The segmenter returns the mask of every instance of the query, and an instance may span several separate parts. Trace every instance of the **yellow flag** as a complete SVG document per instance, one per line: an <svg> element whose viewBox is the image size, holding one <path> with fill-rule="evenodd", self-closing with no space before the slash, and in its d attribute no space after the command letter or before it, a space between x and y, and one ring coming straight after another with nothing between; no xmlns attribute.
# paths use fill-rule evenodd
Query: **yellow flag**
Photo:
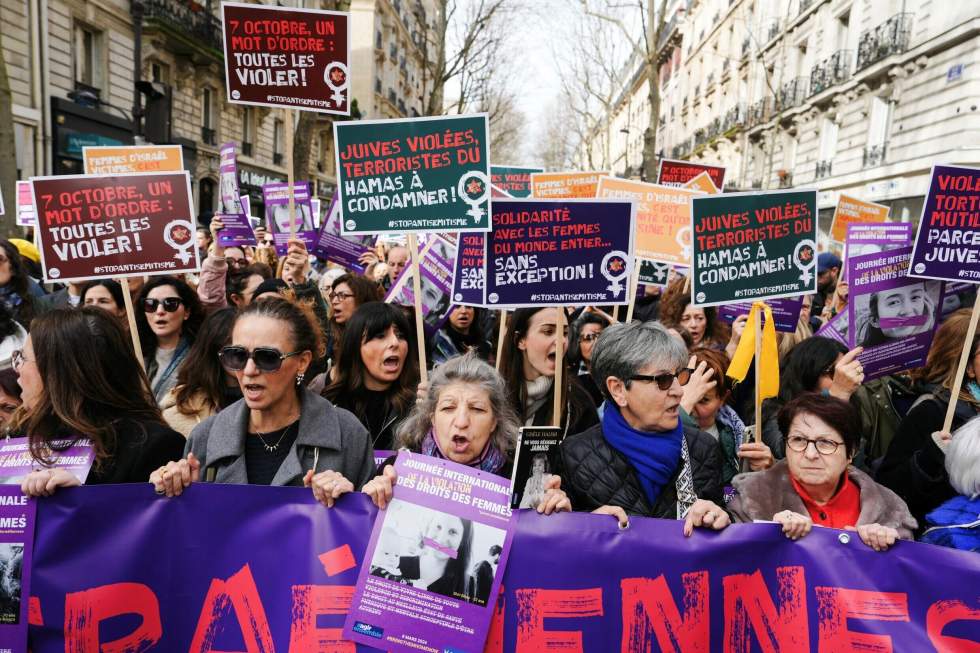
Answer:
<svg viewBox="0 0 980 653"><path fill-rule="evenodd" d="M758 377L756 381L759 386L760 399L778 396L779 386L779 377L778 354L774 321L770 306L762 302L754 302L734 356L726 374L737 381L744 381L755 353L756 320L759 311L763 311L765 319L762 334L761 353Z"/></svg>

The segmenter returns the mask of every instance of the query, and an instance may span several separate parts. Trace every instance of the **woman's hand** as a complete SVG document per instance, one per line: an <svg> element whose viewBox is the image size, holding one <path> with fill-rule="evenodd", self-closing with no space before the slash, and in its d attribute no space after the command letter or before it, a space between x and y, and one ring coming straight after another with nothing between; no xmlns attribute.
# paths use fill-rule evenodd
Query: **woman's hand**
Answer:
<svg viewBox="0 0 980 653"><path fill-rule="evenodd" d="M361 254L358 259L359 263L366 268L372 266L376 264L380 261L379 256L373 250L367 250Z"/></svg>
<svg viewBox="0 0 980 653"><path fill-rule="evenodd" d="M762 471L771 467L774 463L774 457L769 446L762 442L745 442L739 448L737 455L741 459L748 460L751 471Z"/></svg>
<svg viewBox="0 0 980 653"><path fill-rule="evenodd" d="M845 354L837 361L834 367L833 383L829 390L831 395L840 399L847 401L862 383L865 377L862 363L857 358L863 351L863 347L856 347Z"/></svg>
<svg viewBox="0 0 980 653"><path fill-rule="evenodd" d="M610 515L616 518L621 529L628 528L629 524L628 516L622 507L610 505L604 505L592 511L592 514Z"/></svg>
<svg viewBox="0 0 980 653"><path fill-rule="evenodd" d="M684 524L684 536L688 537L692 534L695 527L708 528L715 530L721 530L727 527L731 522L730 517L726 511L712 502L704 499L698 499L692 506L688 512Z"/></svg>
<svg viewBox="0 0 980 653"><path fill-rule="evenodd" d="M558 475L552 474L545 484L545 493L536 510L540 514L549 515L553 513L572 510L571 502L566 493L561 489L561 479Z"/></svg>
<svg viewBox="0 0 980 653"><path fill-rule="evenodd" d="M211 220L209 227L213 243L213 255L218 258L224 257L225 251L225 247L219 243L219 233L225 226L219 215L214 215Z"/></svg>
<svg viewBox="0 0 980 653"><path fill-rule="evenodd" d="M688 365L693 371L687 384L683 385L683 395L680 402L681 407L690 415L693 409L702 398L712 389L717 385L717 381L711 380L714 374L714 370L709 368L704 360L698 364L695 356L691 356Z"/></svg>
<svg viewBox="0 0 980 653"><path fill-rule="evenodd" d="M429 386L427 382L419 382L417 387L416 400L416 404L421 404L426 400L428 393Z"/></svg>
<svg viewBox="0 0 980 653"><path fill-rule="evenodd" d="M948 446L952 439L952 434L949 432L941 431L937 431L930 434L933 440L939 449L945 453Z"/></svg>
<svg viewBox="0 0 980 653"><path fill-rule="evenodd" d="M845 281L838 281L833 296L833 311L835 314L840 312L846 308L848 300L848 283Z"/></svg>
<svg viewBox="0 0 980 653"><path fill-rule="evenodd" d="M340 473L328 470L318 473L311 469L305 475L303 481L305 487L311 487L317 501L328 508L332 507L338 498L343 494L353 492L354 488L353 484Z"/></svg>
<svg viewBox="0 0 980 653"><path fill-rule="evenodd" d="M790 540L797 540L803 537L809 533L813 526L812 520L807 516L789 510L785 510L773 515L773 521L782 525L782 531Z"/></svg>
<svg viewBox="0 0 980 653"><path fill-rule="evenodd" d="M383 470L382 474L377 476L364 485L361 491L369 495L372 501L378 508L384 510L392 498L393 488L398 478L393 465L387 465Z"/></svg>
<svg viewBox="0 0 980 653"><path fill-rule="evenodd" d="M201 463L191 452L186 459L169 462L152 473L149 480L154 486L156 493L170 497L179 496L190 484L199 480Z"/></svg>
<svg viewBox="0 0 980 653"><path fill-rule="evenodd" d="M749 315L739 315L733 322L731 326L731 334L729 342L726 347L726 354L731 358L734 356L748 320Z"/></svg>
<svg viewBox="0 0 980 653"><path fill-rule="evenodd" d="M879 552L885 551L895 543L899 539L899 535L896 529L875 523L871 524L858 525L857 527L848 526L845 530L856 531L858 535L864 544Z"/></svg>
<svg viewBox="0 0 980 653"><path fill-rule="evenodd" d="M310 267L309 258L305 243L299 239L290 239L288 242L288 249L282 273L282 280L291 285L303 284L307 279Z"/></svg>
<svg viewBox="0 0 980 653"><path fill-rule="evenodd" d="M73 473L61 468L49 468L41 470L32 471L23 481L21 487L22 493L30 497L45 496L52 496L56 489L62 487L73 487L81 485L81 481Z"/></svg>

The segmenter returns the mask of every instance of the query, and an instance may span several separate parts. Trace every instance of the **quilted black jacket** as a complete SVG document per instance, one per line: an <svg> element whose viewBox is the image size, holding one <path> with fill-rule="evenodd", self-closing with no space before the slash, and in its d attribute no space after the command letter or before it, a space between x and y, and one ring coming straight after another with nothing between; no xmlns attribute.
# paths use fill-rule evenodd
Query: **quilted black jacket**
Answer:
<svg viewBox="0 0 980 653"><path fill-rule="evenodd" d="M675 482L681 470L681 459L669 484L663 490L652 507L641 486L636 472L624 456L608 444L603 436L601 423L583 432L566 438L560 446L562 487L571 499L573 508L578 511L590 511L604 505L620 505L629 515L675 519L677 496ZM723 507L722 468L722 452L719 444L711 435L685 425L684 432L691 460L694 488L698 498L709 500Z"/></svg>

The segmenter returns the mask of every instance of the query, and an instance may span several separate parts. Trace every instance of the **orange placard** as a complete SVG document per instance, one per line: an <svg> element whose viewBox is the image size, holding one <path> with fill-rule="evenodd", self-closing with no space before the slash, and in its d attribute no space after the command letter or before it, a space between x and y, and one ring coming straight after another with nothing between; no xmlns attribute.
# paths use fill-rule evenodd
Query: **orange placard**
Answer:
<svg viewBox="0 0 980 653"><path fill-rule="evenodd" d="M716 187L707 171L704 171L684 184L683 183L683 188L700 191L709 194L715 194L719 193L718 187Z"/></svg>
<svg viewBox="0 0 980 653"><path fill-rule="evenodd" d="M606 176L607 172L590 171L592 172L573 172L531 173L531 181L532 197L536 199L591 198L595 198L599 179Z"/></svg>
<svg viewBox="0 0 980 653"><path fill-rule="evenodd" d="M144 146L103 146L83 147L83 155L84 173L101 175L152 172L178 172L184 170L181 145L146 145Z"/></svg>
<svg viewBox="0 0 980 653"><path fill-rule="evenodd" d="M687 266L691 265L691 202L694 197L702 195L700 191L627 180L611 177L602 177L598 186L598 197L634 200L636 205L635 257L661 262Z"/></svg>
<svg viewBox="0 0 980 653"><path fill-rule="evenodd" d="M845 195L841 194L833 217L830 232L831 239L840 243L844 243L846 239L847 226L851 224L872 223L879 223L887 221L890 209L888 206L864 201Z"/></svg>

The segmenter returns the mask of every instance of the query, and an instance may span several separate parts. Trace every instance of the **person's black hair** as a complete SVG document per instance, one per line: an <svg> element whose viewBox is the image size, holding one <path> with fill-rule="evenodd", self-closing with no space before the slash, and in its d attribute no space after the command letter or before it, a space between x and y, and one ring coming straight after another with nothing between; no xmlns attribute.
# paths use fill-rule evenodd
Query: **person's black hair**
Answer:
<svg viewBox="0 0 980 653"><path fill-rule="evenodd" d="M80 304L84 306L86 295L89 290L97 286L104 287L111 295L119 310L125 310L125 301L121 284L117 281L113 279L100 279L87 282L82 287L80 293Z"/></svg>
<svg viewBox="0 0 980 653"><path fill-rule="evenodd" d="M253 294L253 300L265 293L274 292L282 298L282 291L289 289L289 285L286 282L279 278L268 278L258 286Z"/></svg>
<svg viewBox="0 0 980 653"><path fill-rule="evenodd" d="M22 390L18 382L18 375L11 367L0 371L0 389L8 396L20 399Z"/></svg>
<svg viewBox="0 0 980 653"><path fill-rule="evenodd" d="M490 547L489 551L489 555L494 556L502 553L502 548L499 544L495 544Z"/></svg>
<svg viewBox="0 0 980 653"><path fill-rule="evenodd" d="M26 263L27 259L21 256L16 246L7 239L0 239L0 245L9 262L11 273L11 277L6 286L20 297L20 304L13 312L15 319L26 329L30 330L30 325L36 314L36 300L31 292L30 279Z"/></svg>
<svg viewBox="0 0 980 653"><path fill-rule="evenodd" d="M195 406L194 398L202 392L209 407L216 411L223 407L222 403L226 395L226 374L218 358L218 353L230 340L232 329L238 313L237 308L229 307L212 312L205 319L184 363L179 369L174 391L177 410L184 414L193 415L198 412L199 406Z"/></svg>
<svg viewBox="0 0 980 653"><path fill-rule="evenodd" d="M838 432L843 440L848 457L853 457L857 452L861 439L861 421L857 409L848 402L835 397L816 392L806 392L787 402L780 410L777 418L779 429L785 439L795 418L804 414L813 415Z"/></svg>
<svg viewBox="0 0 980 653"><path fill-rule="evenodd" d="M785 357L780 370L780 387L778 395L775 399L765 400L763 407L763 421L771 419L784 404L805 393L816 391L821 376L833 369L834 364L839 356L847 353L847 349L842 343L826 337L814 336L804 340L793 347Z"/></svg>
<svg viewBox="0 0 980 653"><path fill-rule="evenodd" d="M185 281L173 276L152 276L143 286L138 297L135 308L135 314L138 332L143 355L146 360L150 360L156 353L158 342L155 334L150 327L147 315L143 309L143 304L150 291L158 287L167 286L172 286L180 298L188 317L184 322L181 331L181 337L187 340L188 344L192 344L204 318L204 311L197 294Z"/></svg>
<svg viewBox="0 0 980 653"><path fill-rule="evenodd" d="M226 277L226 297L229 304L232 304L232 296L235 295L241 296L247 286L250 279L254 276L259 276L263 278L263 283L272 276L269 266L262 264L251 264L240 270L230 273Z"/></svg>
<svg viewBox="0 0 980 653"><path fill-rule="evenodd" d="M590 311L584 312L573 322L569 331L569 336L565 351L569 367L572 371L577 372L584 359L581 353L581 345L580 340L583 327L589 324L595 324L601 326L602 330L610 325L609 320L600 314Z"/></svg>

